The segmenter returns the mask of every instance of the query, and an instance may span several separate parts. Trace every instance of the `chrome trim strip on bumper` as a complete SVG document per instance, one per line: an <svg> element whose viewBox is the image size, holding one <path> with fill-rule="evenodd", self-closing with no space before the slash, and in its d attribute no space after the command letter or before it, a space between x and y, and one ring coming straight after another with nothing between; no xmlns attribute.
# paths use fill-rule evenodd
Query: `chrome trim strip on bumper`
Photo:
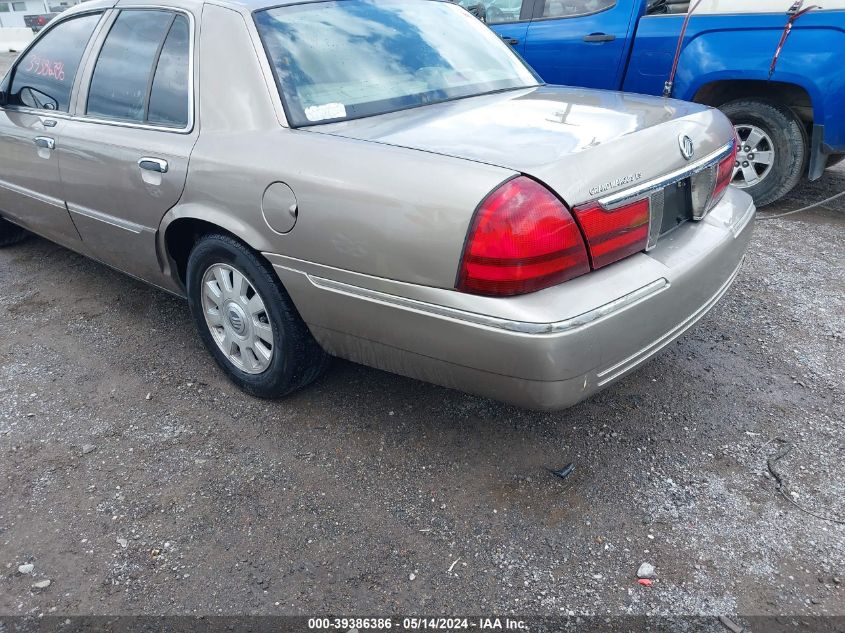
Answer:
<svg viewBox="0 0 845 633"><path fill-rule="evenodd" d="M598 320L625 309L667 289L670 284L665 278L658 279L622 297L584 313L561 321L544 323L518 321L485 315L390 294L312 275L306 274L309 281L315 286L324 290L399 308L425 313L436 317L452 319L486 327L505 330L521 334L540 335L561 333L588 325Z"/></svg>
<svg viewBox="0 0 845 633"><path fill-rule="evenodd" d="M726 281L707 302L681 323L667 332L662 336L623 360L597 373L599 387L611 382L623 374L637 366L664 348L703 317L722 297L728 290L737 276L745 259L744 254L742 259Z"/></svg>

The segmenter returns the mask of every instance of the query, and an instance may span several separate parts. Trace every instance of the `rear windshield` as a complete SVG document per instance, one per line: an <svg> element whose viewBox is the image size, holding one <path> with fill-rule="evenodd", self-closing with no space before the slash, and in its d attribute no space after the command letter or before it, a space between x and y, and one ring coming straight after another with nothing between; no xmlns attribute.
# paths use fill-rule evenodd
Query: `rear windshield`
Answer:
<svg viewBox="0 0 845 633"><path fill-rule="evenodd" d="M337 0L279 7L256 12L255 21L275 74L291 125L303 126L375 115L453 99L538 85L538 79L499 37L458 5L434 0Z"/></svg>

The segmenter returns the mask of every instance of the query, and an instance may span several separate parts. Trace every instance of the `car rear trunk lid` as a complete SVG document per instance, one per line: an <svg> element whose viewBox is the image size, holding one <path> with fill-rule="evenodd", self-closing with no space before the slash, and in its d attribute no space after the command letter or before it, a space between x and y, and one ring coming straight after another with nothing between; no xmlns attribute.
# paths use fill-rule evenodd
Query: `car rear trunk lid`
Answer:
<svg viewBox="0 0 845 633"><path fill-rule="evenodd" d="M440 103L388 114L313 127L313 131L416 149L504 167L533 177L549 186L571 207L594 200L646 188L673 175L679 175L725 148L733 133L729 121L716 110L696 104L635 94L554 86L543 86ZM686 136L692 144L693 154L687 158L681 151Z"/></svg>

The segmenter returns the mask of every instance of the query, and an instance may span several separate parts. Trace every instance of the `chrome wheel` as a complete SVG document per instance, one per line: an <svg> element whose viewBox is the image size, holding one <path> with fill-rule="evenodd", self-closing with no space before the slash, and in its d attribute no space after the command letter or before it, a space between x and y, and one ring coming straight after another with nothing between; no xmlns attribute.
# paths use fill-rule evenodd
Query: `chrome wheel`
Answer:
<svg viewBox="0 0 845 633"><path fill-rule="evenodd" d="M757 126L745 124L735 126L738 142L738 148L732 184L740 188L746 188L756 185L770 173L774 163L774 145L769 135Z"/></svg>
<svg viewBox="0 0 845 633"><path fill-rule="evenodd" d="M274 349L273 330L263 299L245 275L230 265L219 263L207 267L202 279L202 305L206 323L217 345L230 362L238 369L249 374L259 374L267 369L273 357Z"/></svg>

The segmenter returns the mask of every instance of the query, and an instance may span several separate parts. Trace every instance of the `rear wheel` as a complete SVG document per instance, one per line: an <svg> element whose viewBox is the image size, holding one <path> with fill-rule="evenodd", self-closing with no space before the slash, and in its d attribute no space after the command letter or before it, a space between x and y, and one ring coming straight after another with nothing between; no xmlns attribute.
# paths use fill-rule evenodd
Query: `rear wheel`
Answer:
<svg viewBox="0 0 845 633"><path fill-rule="evenodd" d="M737 157L732 184L747 191L754 199L757 206L764 206L777 200L793 189L804 174L808 151L804 126L794 113L787 107L773 102L750 100L738 100L723 104L720 108L734 124L739 142Z"/></svg>
<svg viewBox="0 0 845 633"><path fill-rule="evenodd" d="M29 235L27 231L22 228L3 219L0 219L0 247L9 246L21 242Z"/></svg>
<svg viewBox="0 0 845 633"><path fill-rule="evenodd" d="M233 382L246 391L259 397L270 398L282 397L314 381L327 366L329 358L313 338L269 264L243 244L230 236L213 234L201 238L191 252L187 266L187 290L189 305L201 338L216 361Z"/></svg>

